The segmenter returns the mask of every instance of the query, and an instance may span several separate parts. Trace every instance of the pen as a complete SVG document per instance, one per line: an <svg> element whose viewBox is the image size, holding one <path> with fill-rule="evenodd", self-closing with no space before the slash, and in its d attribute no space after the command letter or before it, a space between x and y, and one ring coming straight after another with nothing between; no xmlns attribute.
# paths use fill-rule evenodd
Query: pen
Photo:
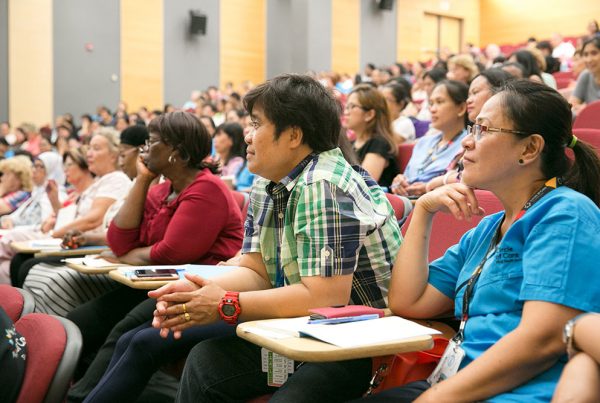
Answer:
<svg viewBox="0 0 600 403"><path fill-rule="evenodd" d="M336 324L354 322L375 319L380 318L379 314L367 314L363 315L343 317L331 318L319 319L309 320L307 324Z"/></svg>

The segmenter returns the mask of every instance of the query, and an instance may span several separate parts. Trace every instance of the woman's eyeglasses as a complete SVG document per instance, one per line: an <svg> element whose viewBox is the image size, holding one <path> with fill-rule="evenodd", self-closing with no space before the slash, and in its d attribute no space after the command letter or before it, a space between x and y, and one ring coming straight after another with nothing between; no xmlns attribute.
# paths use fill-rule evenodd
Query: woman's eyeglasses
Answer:
<svg viewBox="0 0 600 403"><path fill-rule="evenodd" d="M509 133L522 135L526 136L530 134L525 132L510 129L498 128L491 127L479 124L471 125L467 127L468 129L468 134L473 136L476 142L480 141L485 134L489 132Z"/></svg>
<svg viewBox="0 0 600 403"><path fill-rule="evenodd" d="M355 104L351 103L347 103L345 106L344 110L347 111L348 111L355 108L359 108L363 110L363 111L367 111L368 109L362 106Z"/></svg>

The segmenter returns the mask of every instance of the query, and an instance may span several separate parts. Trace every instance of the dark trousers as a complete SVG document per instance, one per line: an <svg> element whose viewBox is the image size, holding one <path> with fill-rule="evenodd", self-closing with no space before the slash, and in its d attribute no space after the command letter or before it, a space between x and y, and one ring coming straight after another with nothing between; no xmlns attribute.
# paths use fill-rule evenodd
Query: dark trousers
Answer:
<svg viewBox="0 0 600 403"><path fill-rule="evenodd" d="M374 395L352 401L351 403L385 403L389 402L402 403L409 403L415 400L430 387L429 383L425 380L413 382L396 388L383 391Z"/></svg>
<svg viewBox="0 0 600 403"><path fill-rule="evenodd" d="M55 256L51 256L40 258L33 258L34 254L17 253L12 259L10 265L11 284L16 287L22 288L26 278L31 268L40 263L60 264L64 257Z"/></svg>
<svg viewBox="0 0 600 403"><path fill-rule="evenodd" d="M76 380L82 376L86 368L98 350L104 343L112 329L137 305L148 298L146 290L136 290L122 285L113 290L76 308L68 314L67 318L75 323L79 328L82 334L83 342L82 355L75 376ZM133 316L142 320L135 323L129 323L127 328L122 328L119 334L115 335L114 344L120 335L149 320L153 314L151 309L142 319L139 313ZM111 350L107 360L113 355Z"/></svg>
<svg viewBox="0 0 600 403"><path fill-rule="evenodd" d="M187 359L177 398L177 402L243 402L255 397L274 392L270 402L311 402L343 402L360 396L366 391L371 375L372 365L371 358L364 359L323 363L305 363L297 368L282 387L276 388L267 386L267 374L261 370L261 347L234 336L211 339L200 343L193 348Z"/></svg>
<svg viewBox="0 0 600 403"><path fill-rule="evenodd" d="M235 335L235 327L220 321L213 324L195 327L184 331L180 339L174 339L171 334L165 339L160 336L158 330L151 327L150 323L146 323L126 333L119 338L110 363L106 372L98 384L87 397L85 402L135 401L137 397L141 394L152 375L162 366L186 357L190 350L198 343L209 338Z"/></svg>
<svg viewBox="0 0 600 403"><path fill-rule="evenodd" d="M98 383L106 371L113 355L116 344L120 337L128 331L135 328L148 321L152 316L153 311L155 307L155 300L151 299L147 299L133 308L129 313L113 327L103 344L100 348L82 377L77 381L69 391L67 397L67 402L82 402Z"/></svg>

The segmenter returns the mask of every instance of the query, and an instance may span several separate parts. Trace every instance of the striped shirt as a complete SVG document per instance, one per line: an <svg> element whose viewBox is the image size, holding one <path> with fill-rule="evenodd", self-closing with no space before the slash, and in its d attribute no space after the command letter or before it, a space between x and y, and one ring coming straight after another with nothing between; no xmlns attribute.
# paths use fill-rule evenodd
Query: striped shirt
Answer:
<svg viewBox="0 0 600 403"><path fill-rule="evenodd" d="M252 188L242 253L260 252L272 286L277 287L299 283L302 277L317 276L329 277L354 273L350 303L381 307L386 306L388 288L393 262L401 244L400 231L391 206L385 195L375 181L361 167L352 167L345 160L340 150L336 148L322 153L309 155L277 184L259 177Z"/></svg>

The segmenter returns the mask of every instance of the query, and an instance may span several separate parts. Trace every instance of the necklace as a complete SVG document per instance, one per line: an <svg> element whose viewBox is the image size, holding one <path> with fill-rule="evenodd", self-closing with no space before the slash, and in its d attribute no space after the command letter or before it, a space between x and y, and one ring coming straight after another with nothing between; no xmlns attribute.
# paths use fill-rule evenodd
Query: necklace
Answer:
<svg viewBox="0 0 600 403"><path fill-rule="evenodd" d="M439 154L440 154L447 150L454 142L456 138L462 134L463 130L461 130L455 135L445 144L441 148L440 146L443 140L443 135L439 140L434 146L428 149L426 158L423 161L419 170L420 173L424 172L427 167L437 160Z"/></svg>

